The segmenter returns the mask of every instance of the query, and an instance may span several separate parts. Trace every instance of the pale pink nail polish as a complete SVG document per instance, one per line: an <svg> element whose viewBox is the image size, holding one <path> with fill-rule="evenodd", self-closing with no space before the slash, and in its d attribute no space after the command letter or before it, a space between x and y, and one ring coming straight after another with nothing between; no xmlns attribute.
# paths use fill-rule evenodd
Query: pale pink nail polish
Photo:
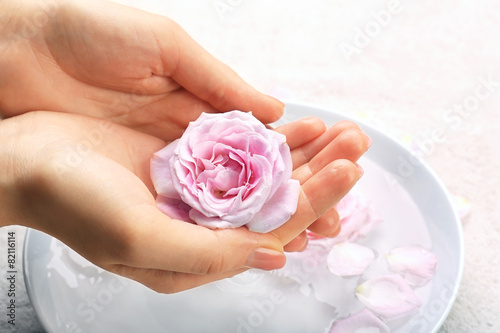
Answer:
<svg viewBox="0 0 500 333"><path fill-rule="evenodd" d="M359 178L361 178L364 174L364 170L362 166L358 164L356 164L357 167L359 171Z"/></svg>
<svg viewBox="0 0 500 333"><path fill-rule="evenodd" d="M264 248L257 248L251 253L246 262L244 266L251 268L256 268L264 270L269 270L278 269L283 267L286 261L286 257L282 252L275 250Z"/></svg>
<svg viewBox="0 0 500 333"><path fill-rule="evenodd" d="M373 142L372 138L368 136L367 137L368 141L367 148L368 149L372 146Z"/></svg>

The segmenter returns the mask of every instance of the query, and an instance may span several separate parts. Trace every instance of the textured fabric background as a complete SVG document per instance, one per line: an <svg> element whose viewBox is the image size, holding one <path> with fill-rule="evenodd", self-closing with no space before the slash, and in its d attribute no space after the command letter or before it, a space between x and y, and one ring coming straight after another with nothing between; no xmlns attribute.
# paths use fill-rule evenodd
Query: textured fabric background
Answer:
<svg viewBox="0 0 500 333"><path fill-rule="evenodd" d="M464 197L471 203L471 213L463 220L466 252L464 279L456 303L440 332L500 332L500 257L500 204L500 151L498 147L500 136L500 3L492 0L393 1L371 0L279 0L275 1L255 0L149 0L138 3L128 0L127 3L171 17L183 26L199 43L262 91L285 93L298 101L311 103L368 121L392 136L420 149L425 159L441 178L452 194ZM39 332L41 328L34 318L26 296L21 293L17 300L24 305L18 309L17 332ZM5 270L6 232L15 228L0 229L0 266ZM0 299L4 300L6 280L2 278L0 282ZM7 331L3 315L0 319L0 331ZM22 230L18 228L18 248L22 243ZM19 280L19 292L23 288Z"/></svg>

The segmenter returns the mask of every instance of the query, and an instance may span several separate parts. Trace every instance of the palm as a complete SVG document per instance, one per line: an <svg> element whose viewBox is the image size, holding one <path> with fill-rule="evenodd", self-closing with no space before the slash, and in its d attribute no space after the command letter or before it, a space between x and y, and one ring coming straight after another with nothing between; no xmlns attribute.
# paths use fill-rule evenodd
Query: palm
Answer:
<svg viewBox="0 0 500 333"><path fill-rule="evenodd" d="M110 119L133 128L138 128L151 134L156 134L167 140L179 137L189 121L196 119L200 112L214 110L208 104L184 89L169 76L171 68L166 68L162 61L169 65L175 66L176 59L162 59L162 46L158 45L157 38L148 25L137 22L137 17L125 25L101 14L88 18L75 19L75 13L63 13L47 36L47 46L58 68L72 84L74 90L80 90L79 96L85 96L85 102L92 104L97 103L107 105L106 110L96 105L90 105L97 117ZM107 22L106 27L102 26L99 22ZM60 34L60 27L64 27L64 33ZM86 15L79 10L76 15Z"/></svg>
<svg viewBox="0 0 500 333"><path fill-rule="evenodd" d="M214 231L188 223L170 219L156 208L149 170L151 154L165 146L164 140L95 118L49 112L29 113L3 122L2 133L8 137L6 147L13 146L8 139L24 149L13 149L18 170L24 165L24 173L29 176L22 183L22 200L16 201L18 223L40 229L58 238L101 267L132 278L160 291L182 290L241 272L247 256L258 246L272 248L289 242L309 226L317 231L326 231L332 223L312 223L327 211L351 188L354 175L352 163L331 161L338 158L356 159L363 153L366 146L358 129L351 124L334 126L327 131L318 119L299 121L277 129L289 137L294 165L294 177L302 183L302 192L297 211L290 221L269 235L252 233L245 228ZM297 241L290 249L301 248ZM333 185L325 187L325 182Z"/></svg>
<svg viewBox="0 0 500 333"><path fill-rule="evenodd" d="M367 140L356 125L337 126L325 131L324 125L317 126L307 122L278 129L287 135L294 157L294 177L302 183L302 191L297 212L287 224L267 235L251 233L244 228L214 231L168 218L156 208L149 173L149 159L152 153L182 134L189 121L195 119L201 111L215 112L236 109L251 111L263 122L277 121L282 112L282 104L259 93L244 82L233 72L208 54L174 23L164 18L104 1L90 0L81 5L76 1L62 2L45 26L32 37L0 51L0 117L13 117L2 122L1 140L8 140L3 150L18 147L9 153L18 159L5 159L7 167L18 166L10 173L23 175L16 195L3 196L10 201L4 214L14 213L9 219L24 225L37 227L59 238L91 260L103 267L130 277L160 291L181 290L241 272L250 254L257 248L278 249L288 242L288 249L299 249L301 245L291 240L308 227L320 233L331 234L328 230L339 219L326 213L353 185L360 175L353 163L366 150ZM19 35L23 20L39 10L36 1L0 2L0 7L13 5L25 11L9 23L6 36ZM34 110L48 110L92 116L88 117L43 112L14 117ZM127 126L108 125L101 128L102 118ZM4 129L15 123L12 138ZM0 46L10 45L1 40Z"/></svg>
<svg viewBox="0 0 500 333"><path fill-rule="evenodd" d="M84 4L69 2L62 5L43 30L27 43L20 45L22 51L15 54L10 50L12 59L20 63L19 69L12 70L17 82L7 87L8 91L4 91L5 98L0 100L0 109L10 116L33 110L67 111L107 119L167 140L179 137L189 122L197 118L201 112L227 111L233 109L251 111L264 122L275 121L281 115L281 106L275 101L259 93L242 81L234 72L211 56L198 45L177 25L169 19L109 2L91 1ZM22 96L32 96L28 100Z"/></svg>

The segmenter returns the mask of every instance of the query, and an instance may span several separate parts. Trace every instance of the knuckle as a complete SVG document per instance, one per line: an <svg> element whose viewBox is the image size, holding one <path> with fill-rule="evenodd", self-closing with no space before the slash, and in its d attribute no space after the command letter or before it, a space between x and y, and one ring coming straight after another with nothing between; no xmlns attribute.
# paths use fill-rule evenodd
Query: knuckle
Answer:
<svg viewBox="0 0 500 333"><path fill-rule="evenodd" d="M226 88L223 86L214 86L211 90L207 98L208 103L218 110L224 109L224 105L226 101L225 98L227 91L226 93Z"/></svg>

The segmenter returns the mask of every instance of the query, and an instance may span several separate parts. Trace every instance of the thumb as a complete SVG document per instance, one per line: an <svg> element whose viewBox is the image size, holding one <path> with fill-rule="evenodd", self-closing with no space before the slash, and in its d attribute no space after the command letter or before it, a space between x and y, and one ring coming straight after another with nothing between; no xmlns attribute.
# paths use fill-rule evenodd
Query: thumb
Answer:
<svg viewBox="0 0 500 333"><path fill-rule="evenodd" d="M284 104L273 98L258 91L248 84L229 67L217 59L204 49L187 34L181 27L171 20L164 20L168 25L168 29L159 29L155 32L161 35L156 39L160 41L163 60L167 72L163 74L169 75L184 88L199 98L207 102L215 109L219 111L228 111L236 109L243 111L252 111L255 117L266 123L274 122L283 115ZM172 61L172 54L176 54L175 61Z"/></svg>
<svg viewBox="0 0 500 333"><path fill-rule="evenodd" d="M272 234L263 234L251 232L245 228L212 230L201 226L177 220L171 219L156 209L152 209L149 217L144 219L141 223L134 222L133 238L126 242L130 245L118 260L120 263L111 270L139 281L156 290L171 292L185 289L233 275L243 271L247 268L257 268L267 270L277 269L283 267L286 260L280 240Z"/></svg>

